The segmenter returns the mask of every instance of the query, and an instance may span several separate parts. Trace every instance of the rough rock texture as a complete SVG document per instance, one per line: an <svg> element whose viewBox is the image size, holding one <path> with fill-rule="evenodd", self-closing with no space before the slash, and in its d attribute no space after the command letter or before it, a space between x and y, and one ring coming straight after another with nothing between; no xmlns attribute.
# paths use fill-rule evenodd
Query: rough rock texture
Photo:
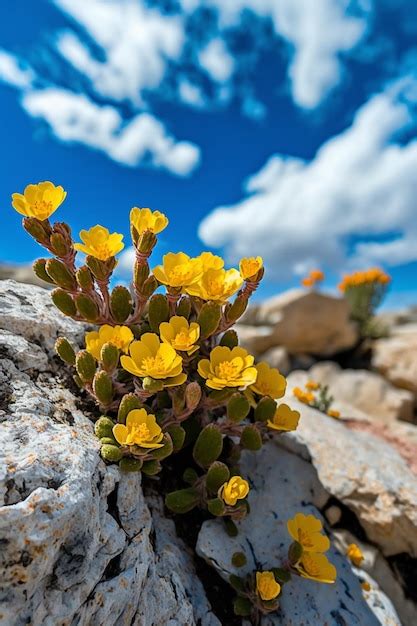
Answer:
<svg viewBox="0 0 417 626"><path fill-rule="evenodd" d="M270 347L279 345L285 347L291 354L305 353L328 356L350 348L356 343L358 336L356 327L349 319L349 307L346 300L322 294L317 292L294 289L267 300L258 307L255 314L256 325L264 327L272 327L269 346L258 349L261 353ZM253 316L248 315L247 320L253 320Z"/></svg>
<svg viewBox="0 0 417 626"><path fill-rule="evenodd" d="M313 409L299 403L288 395L284 400L303 414L297 431L280 438L281 445L310 461L317 470L319 479L326 491L342 502L354 512L370 540L380 547L383 554L392 555L404 552L416 558L417 554L417 481L404 459L387 443L366 432L355 432L346 427L342 422L328 417Z"/></svg>
<svg viewBox="0 0 417 626"><path fill-rule="evenodd" d="M107 467L100 459L91 421L77 408L75 398L60 383L54 370L54 363L44 350L51 350L56 335L62 332L75 336L78 328L48 305L49 296L44 290L7 281L0 284L0 330L0 386L1 392L0 411L0 625L19 626L30 623L34 626L99 626L128 625L149 626L218 625L219 621L212 613L201 584L195 573L192 558L183 544L176 536L172 522L162 517L160 503L157 497L145 502L138 474L121 474L117 467Z"/></svg>
<svg viewBox="0 0 417 626"><path fill-rule="evenodd" d="M240 533L234 538L228 538L220 521L215 520L205 522L199 536L197 547L198 553L226 579L233 573L239 575L258 569L267 569L279 565L285 558L291 540L286 529L286 521L299 511L319 515L318 509L322 508L328 498L311 464L271 442L258 453L245 453L241 467L243 475L251 476L251 490L249 498L251 509L250 516L238 523ZM337 566L338 578L334 585L321 584L294 576L283 591L280 612L263 619L262 625L309 626L325 625L374 626L381 624L387 626L399 625L400 621L391 603L372 580L375 593L364 598L359 579L353 572L347 560L333 546L327 556ZM234 568L231 562L233 552L244 552L247 558L247 565L240 569Z"/></svg>
<svg viewBox="0 0 417 626"><path fill-rule="evenodd" d="M366 370L341 369L335 362L320 362L312 367L308 373L300 372L293 372L289 378L289 386L292 390L293 386L302 385L309 379L328 385L330 394L335 398L335 405L349 405L362 412L371 419L387 422L398 419L409 421L413 419L414 398L411 392L394 387L380 375Z"/></svg>
<svg viewBox="0 0 417 626"><path fill-rule="evenodd" d="M390 337L383 339L376 340L373 345L373 352L372 365L394 385L412 392L417 400L417 324L405 324L405 325L394 327L391 331Z"/></svg>

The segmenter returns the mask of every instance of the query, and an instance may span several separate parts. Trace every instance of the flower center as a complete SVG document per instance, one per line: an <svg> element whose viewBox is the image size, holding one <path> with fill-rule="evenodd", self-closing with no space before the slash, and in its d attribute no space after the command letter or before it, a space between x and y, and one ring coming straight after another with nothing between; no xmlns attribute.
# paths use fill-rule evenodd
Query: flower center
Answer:
<svg viewBox="0 0 417 626"><path fill-rule="evenodd" d="M173 342L175 347L180 350L183 348L187 348L190 343L189 333L184 330L181 330L175 337Z"/></svg>
<svg viewBox="0 0 417 626"><path fill-rule="evenodd" d="M187 280L192 277L192 273L191 269L186 265L179 265L171 269L169 277L170 282L174 282L179 285Z"/></svg>
<svg viewBox="0 0 417 626"><path fill-rule="evenodd" d="M224 380L229 380L233 379L237 377L240 371L240 367L236 364L229 361L225 361L218 364L215 368L215 372L217 377Z"/></svg>
<svg viewBox="0 0 417 626"><path fill-rule="evenodd" d="M108 244L106 243L97 243L93 246L99 259L104 260L113 255Z"/></svg>
<svg viewBox="0 0 417 626"><path fill-rule="evenodd" d="M139 443L143 441L146 441L150 439L150 433L149 429L146 424L142 423L142 424L133 425L128 435L127 439L127 443Z"/></svg>
<svg viewBox="0 0 417 626"><path fill-rule="evenodd" d="M157 375L162 375L166 373L166 369L165 364L162 358L158 354L154 357L145 357L142 361L142 369L148 372L152 377L152 374Z"/></svg>
<svg viewBox="0 0 417 626"><path fill-rule="evenodd" d="M32 208L33 211L39 219L46 219L50 214L53 210L53 205L51 201L38 200L33 203Z"/></svg>
<svg viewBox="0 0 417 626"><path fill-rule="evenodd" d="M207 293L210 294L217 295L223 292L223 281L217 278L212 278L207 281Z"/></svg>

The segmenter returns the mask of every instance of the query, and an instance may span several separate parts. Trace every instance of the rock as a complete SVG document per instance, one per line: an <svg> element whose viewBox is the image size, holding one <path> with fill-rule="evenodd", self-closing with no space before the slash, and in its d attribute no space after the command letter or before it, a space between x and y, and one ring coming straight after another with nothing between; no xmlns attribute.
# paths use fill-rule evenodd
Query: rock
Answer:
<svg viewBox="0 0 417 626"><path fill-rule="evenodd" d="M11 279L23 283L35 285L46 288L51 288L50 285L36 276L33 270L32 265L28 264L12 264L0 263L0 280L4 280Z"/></svg>
<svg viewBox="0 0 417 626"><path fill-rule="evenodd" d="M385 422L399 419L409 421L413 420L414 399L411 392L397 389L389 383L381 375L365 370L342 369L334 362L320 362L313 366L307 374L306 378L328 385L330 394L334 397L336 403L349 404L364 413L370 418Z"/></svg>
<svg viewBox="0 0 417 626"><path fill-rule="evenodd" d="M136 626L193 625L217 626L221 623L213 614L187 548L176 536L173 523L163 517L160 499L156 497L146 500L141 490L141 474L121 474L117 466L106 466L100 457L92 423L77 407L77 399L60 384L49 356L55 337L62 332L74 337L78 335L78 325L66 319L49 304L49 294L41 289L6 281L1 284L0 311L1 342L8 343L0 358L0 594L0 624L7 626L57 626L73 624L80 626L109 626L127 624ZM26 360L24 348L28 344Z"/></svg>
<svg viewBox="0 0 417 626"><path fill-rule="evenodd" d="M240 345L247 349L252 355L257 356L263 353L270 348L275 345L275 341L272 336L272 329L268 326L250 326L242 324L236 324L235 329L238 334Z"/></svg>
<svg viewBox="0 0 417 626"><path fill-rule="evenodd" d="M288 393L283 400L301 412L301 419L297 431L285 435L280 438L280 444L311 462L317 471L320 482L326 491L353 511L363 528L369 540L378 545L384 555L388 556L405 552L416 558L417 554L417 482L414 475L403 458L386 442L366 432L355 432L346 427L341 421L330 418L314 409L299 403Z"/></svg>
<svg viewBox="0 0 417 626"><path fill-rule="evenodd" d="M272 325L274 344L285 347L290 354L306 353L316 355L328 356L353 347L358 339L358 333L356 327L350 320L349 306L346 300L316 292L294 289L272 298L260 305L257 317L257 323L261 325Z"/></svg>
<svg viewBox="0 0 417 626"><path fill-rule="evenodd" d="M282 347L273 347L268 350L264 353L259 356L258 360L262 361L266 361L272 367L276 368L285 376L288 374L291 368L290 360L287 351Z"/></svg>
<svg viewBox="0 0 417 626"><path fill-rule="evenodd" d="M390 381L395 386L411 391L417 401L417 324L407 324L392 328L390 337L374 341L373 346L372 366Z"/></svg>
<svg viewBox="0 0 417 626"><path fill-rule="evenodd" d="M258 569L268 569L278 565L285 560L291 540L286 529L286 522L298 512L320 516L318 509L323 507L329 497L323 489L311 464L271 442L258 453L244 453L241 465L241 473L251 477L251 489L249 497L252 512L245 520L238 522L239 534L234 538L227 537L221 520L205 521L198 537L197 551L226 581L231 574L242 575ZM329 560L334 563L339 573L335 585L321 584L294 576L283 590L279 612L262 619L262 626L283 625L287 626L336 624L354 626L400 625L399 619L390 602L374 583L376 598L367 603L363 595L359 580L352 571L350 564L333 546L328 553ZM244 567L237 569L231 563L233 552L244 552L248 561Z"/></svg>

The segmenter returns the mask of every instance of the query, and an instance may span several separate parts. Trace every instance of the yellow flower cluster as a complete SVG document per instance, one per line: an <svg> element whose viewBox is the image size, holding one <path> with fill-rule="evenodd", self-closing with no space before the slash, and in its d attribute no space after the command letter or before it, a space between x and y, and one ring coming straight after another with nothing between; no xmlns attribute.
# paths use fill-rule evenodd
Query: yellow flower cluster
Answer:
<svg viewBox="0 0 417 626"><path fill-rule="evenodd" d="M303 278L301 282L304 287L312 288L313 287L318 283L322 282L324 280L325 276L323 272L321 270L317 269L312 269L307 276Z"/></svg>
<svg viewBox="0 0 417 626"><path fill-rule="evenodd" d="M367 284L378 283L382 285L388 284L391 280L390 276L380 268L376 267L362 271L358 271L348 275L345 275L339 285L339 290L343 292L350 288L360 286Z"/></svg>
<svg viewBox="0 0 417 626"><path fill-rule="evenodd" d="M324 553L330 549L330 542L328 537L322 534L323 525L319 519L312 515L305 515L299 512L295 517L287 522L287 528L290 535L301 547L301 555L298 561L294 564L294 568L300 576L325 583L334 583L336 579L336 568L328 560Z"/></svg>
<svg viewBox="0 0 417 626"><path fill-rule="evenodd" d="M293 390L293 394L297 399L300 402L304 404L308 404L312 403L315 399L314 393L313 392L308 390L304 390L299 387L294 387Z"/></svg>

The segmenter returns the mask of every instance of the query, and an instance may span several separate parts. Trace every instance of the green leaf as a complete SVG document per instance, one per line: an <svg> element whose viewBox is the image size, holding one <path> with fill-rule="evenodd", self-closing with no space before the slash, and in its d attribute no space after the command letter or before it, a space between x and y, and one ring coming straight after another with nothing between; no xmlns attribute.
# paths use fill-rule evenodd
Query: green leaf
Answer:
<svg viewBox="0 0 417 626"><path fill-rule="evenodd" d="M249 599L244 597L237 597L234 601L233 608L235 615L243 617L247 617L251 615L252 609L252 605Z"/></svg>
<svg viewBox="0 0 417 626"><path fill-rule="evenodd" d="M147 475L152 476L153 476L157 474L161 471L162 467L159 461L157 460L144 461L141 472Z"/></svg>
<svg viewBox="0 0 417 626"><path fill-rule="evenodd" d="M75 352L72 346L69 342L65 337L61 337L56 340L55 346L55 350L62 360L69 365L75 366L76 357Z"/></svg>
<svg viewBox="0 0 417 626"><path fill-rule="evenodd" d="M209 491L216 494L222 485L229 480L230 474L228 467L223 463L218 461L214 461L209 468L206 477L206 486Z"/></svg>
<svg viewBox="0 0 417 626"><path fill-rule="evenodd" d="M142 466L142 461L139 459L127 457L124 457L120 460L119 465L120 469L125 472L136 472L141 470Z"/></svg>
<svg viewBox="0 0 417 626"><path fill-rule="evenodd" d="M186 435L185 431L181 426L177 425L172 425L167 429L170 436L172 440L174 453L182 449L185 439L185 435Z"/></svg>
<svg viewBox="0 0 417 626"><path fill-rule="evenodd" d="M245 427L242 432L241 437L241 445L245 448L252 451L257 451L261 449L262 445L262 438L260 432L254 424L252 424Z"/></svg>
<svg viewBox="0 0 417 626"><path fill-rule="evenodd" d="M77 312L76 309L75 304L70 294L61 289L55 289L51 294L51 298L54 304L63 314L71 317L75 316Z"/></svg>
<svg viewBox="0 0 417 626"><path fill-rule="evenodd" d="M186 469L183 474L183 481L190 485L194 485L195 483L198 479L198 475L196 471L192 468L186 468Z"/></svg>
<svg viewBox="0 0 417 626"><path fill-rule="evenodd" d="M276 401L268 396L264 396L259 402L255 410L254 417L255 421L265 422L273 419L276 411L277 405Z"/></svg>
<svg viewBox="0 0 417 626"><path fill-rule="evenodd" d="M186 513L192 510L199 502L200 497L198 491L191 487L183 489L166 494L165 503L168 508L175 513L181 514Z"/></svg>
<svg viewBox="0 0 417 626"><path fill-rule="evenodd" d="M138 409L143 407L143 405L137 396L132 393L124 395L121 401L119 406L117 419L119 423L125 424L127 415L134 409Z"/></svg>
<svg viewBox="0 0 417 626"><path fill-rule="evenodd" d="M217 460L221 453L223 448L223 439L222 435L216 426L212 424L210 424L201 431L193 448L193 457L197 464L204 468L209 467L213 462Z"/></svg>
<svg viewBox="0 0 417 626"><path fill-rule="evenodd" d="M81 350L83 351L79 351L76 357L76 369L78 374L83 382L91 382L93 379L96 372L96 362L94 358L90 353L85 350Z"/></svg>
<svg viewBox="0 0 417 626"><path fill-rule="evenodd" d="M246 397L239 392L233 394L228 403L227 408L227 415L228 419L236 423L241 421L246 418L249 413L250 409L250 405Z"/></svg>
<svg viewBox="0 0 417 626"><path fill-rule="evenodd" d="M222 314L221 306L214 302L206 302L202 307L200 311L198 316L197 321L200 326L200 338L205 339L212 335L218 328L221 318L221 312Z"/></svg>
<svg viewBox="0 0 417 626"><path fill-rule="evenodd" d="M224 515L225 511L225 505L223 501L219 498L215 498L207 501L207 507L209 512L213 515L219 517Z"/></svg>
<svg viewBox="0 0 417 626"><path fill-rule="evenodd" d="M132 310L132 300L130 292L126 287L120 285L113 288L111 293L110 302L110 307L113 317L118 324L123 324L126 320L130 314Z"/></svg>
<svg viewBox="0 0 417 626"><path fill-rule="evenodd" d="M93 390L95 395L97 399L101 405L106 406L110 404L113 398L113 385L112 381L106 371L100 371L95 374L93 381Z"/></svg>
<svg viewBox="0 0 417 626"><path fill-rule="evenodd" d="M228 329L223 335L220 341L220 346L225 346L231 349L235 348L234 347L238 346L238 336L235 330L231 329Z"/></svg>
<svg viewBox="0 0 417 626"><path fill-rule="evenodd" d="M71 291L75 290L77 285L74 274L71 272L65 264L57 259L53 258L47 260L45 265L45 269L50 278L60 287L63 289Z"/></svg>
<svg viewBox="0 0 417 626"><path fill-rule="evenodd" d="M153 332L159 333L159 327L161 323L169 320L169 304L166 296L162 294L155 294L150 298L149 303L148 315L149 323Z"/></svg>
<svg viewBox="0 0 417 626"><path fill-rule="evenodd" d="M100 439L104 437L113 437L113 432L114 422L110 418L106 416L101 416L96 422L94 426L94 430L96 435Z"/></svg>
<svg viewBox="0 0 417 626"><path fill-rule="evenodd" d="M79 313L86 321L90 322L94 322L98 319L99 313L98 307L94 300L89 296L85 294L78 294L74 296L75 305Z"/></svg>
<svg viewBox="0 0 417 626"><path fill-rule="evenodd" d="M103 444L100 451L102 457L105 461L112 462L119 462L122 457L122 453L119 447L109 444Z"/></svg>

